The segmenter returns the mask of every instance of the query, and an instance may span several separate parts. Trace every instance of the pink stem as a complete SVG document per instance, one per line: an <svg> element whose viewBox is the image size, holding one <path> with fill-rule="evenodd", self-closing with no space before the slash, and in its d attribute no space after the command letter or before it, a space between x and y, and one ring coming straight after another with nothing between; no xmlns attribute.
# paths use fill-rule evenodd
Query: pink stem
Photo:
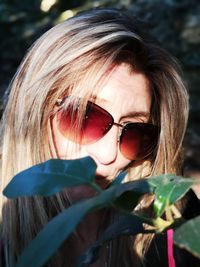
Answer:
<svg viewBox="0 0 200 267"><path fill-rule="evenodd" d="M173 229L169 229L168 231L167 229L167 240L168 256L168 267L176 267L176 264L174 259L173 250Z"/></svg>

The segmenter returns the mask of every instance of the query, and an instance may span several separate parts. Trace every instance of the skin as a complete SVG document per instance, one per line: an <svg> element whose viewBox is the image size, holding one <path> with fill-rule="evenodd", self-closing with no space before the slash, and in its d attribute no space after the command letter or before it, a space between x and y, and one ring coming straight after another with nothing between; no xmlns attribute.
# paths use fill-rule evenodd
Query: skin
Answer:
<svg viewBox="0 0 200 267"><path fill-rule="evenodd" d="M100 106L109 112L113 117L115 122L122 124L129 122L148 122L151 104L151 93L148 79L142 73L131 71L127 64L123 63L123 64L116 66L112 72L103 84L101 89L95 101ZM119 129L117 126L113 126L105 136L96 142L88 145L82 145L78 146L74 143L62 135L58 129L57 125L56 116L52 120L52 128L55 146L58 154L58 157L62 159L68 159L66 155L70 155L70 159L81 158L79 157L89 156L93 158L97 165L97 170L96 174L98 179L112 180L116 175L128 165L130 161L122 155L119 149L118 142Z"/></svg>

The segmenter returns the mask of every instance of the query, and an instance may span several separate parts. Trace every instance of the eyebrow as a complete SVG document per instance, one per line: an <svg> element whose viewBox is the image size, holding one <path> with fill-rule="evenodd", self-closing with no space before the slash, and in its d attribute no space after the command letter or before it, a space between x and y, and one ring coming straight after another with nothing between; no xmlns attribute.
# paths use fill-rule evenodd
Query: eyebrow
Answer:
<svg viewBox="0 0 200 267"><path fill-rule="evenodd" d="M128 113L124 115L123 115L121 119L127 118L131 117L129 118L141 118L141 117L149 119L150 117L150 112L146 111L133 111ZM110 102L105 99L97 97L99 96L94 95L92 97L91 95L90 101L93 101L97 103L98 104L103 103L107 103Z"/></svg>
<svg viewBox="0 0 200 267"><path fill-rule="evenodd" d="M131 117L129 118L145 118L149 119L150 117L150 112L142 111L135 111L128 113L122 116L121 119L127 118Z"/></svg>

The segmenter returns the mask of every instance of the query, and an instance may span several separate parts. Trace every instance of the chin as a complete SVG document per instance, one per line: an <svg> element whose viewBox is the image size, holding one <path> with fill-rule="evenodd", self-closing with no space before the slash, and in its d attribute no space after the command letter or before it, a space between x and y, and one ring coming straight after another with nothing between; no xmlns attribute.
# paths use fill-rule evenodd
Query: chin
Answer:
<svg viewBox="0 0 200 267"><path fill-rule="evenodd" d="M96 182L100 187L104 189L108 187L112 182L116 176L116 174L112 175L105 175L99 174L97 173L95 177L95 180Z"/></svg>

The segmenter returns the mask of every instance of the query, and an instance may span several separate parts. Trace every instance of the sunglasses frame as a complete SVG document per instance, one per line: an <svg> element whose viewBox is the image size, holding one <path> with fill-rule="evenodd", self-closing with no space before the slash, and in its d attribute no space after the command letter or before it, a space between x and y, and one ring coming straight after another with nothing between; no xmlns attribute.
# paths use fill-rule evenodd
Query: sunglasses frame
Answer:
<svg viewBox="0 0 200 267"><path fill-rule="evenodd" d="M125 157L131 160L139 160L149 158L153 153L153 152L157 146L160 129L159 127L150 123L136 122L130 122L123 124L122 124L115 122L113 116L106 110L100 106L93 102L89 101L87 101L87 103L85 113L83 120L87 120L88 115L85 115L88 113L88 109L93 109L95 108L102 112L105 116L105 114L110 118L111 122L107 125L106 124L106 129L104 133L101 137L96 138L91 142L84 142L86 143L78 142L78 143L86 145L87 144L91 144L96 142L105 136L114 125L120 128L119 132L118 130L118 135L117 140L119 144L119 148L121 152L124 156ZM141 128L140 131L146 127L147 128L153 132L152 136L152 140L154 137L154 141L152 141L152 146L149 146L149 152L144 156L138 156L141 154L139 151L137 157L130 159L126 154L125 156L122 148L122 140L125 134L125 130L126 132L130 126L133 126L137 128ZM68 96L66 97L58 100L56 103L57 106L60 107L57 112L63 112L62 107L65 101ZM69 107L66 108L66 110L69 109L70 105L69 103ZM61 130L61 134L65 135ZM157 139L157 142L155 142L155 139ZM77 107L78 111L79 107Z"/></svg>

